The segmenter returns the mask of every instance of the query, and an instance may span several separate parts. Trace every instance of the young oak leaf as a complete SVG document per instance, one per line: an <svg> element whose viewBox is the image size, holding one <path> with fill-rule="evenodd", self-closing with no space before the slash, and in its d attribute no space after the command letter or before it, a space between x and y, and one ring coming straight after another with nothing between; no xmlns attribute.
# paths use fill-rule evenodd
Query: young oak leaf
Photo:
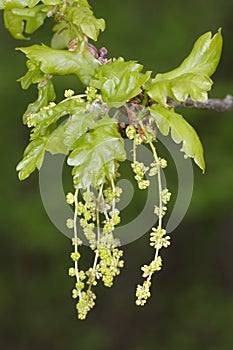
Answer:
<svg viewBox="0 0 233 350"><path fill-rule="evenodd" d="M114 176L115 168L114 164L115 160L124 161L126 156L125 153L123 140L117 130L116 124L109 117L105 124L104 124L91 130L80 137L76 143L76 147L70 155L67 162L69 166L74 166L72 173L74 177L74 183L77 188L89 188L90 185L99 186L105 177L109 178Z"/></svg>
<svg viewBox="0 0 233 350"><path fill-rule="evenodd" d="M77 76L84 85L89 85L90 81L94 76L96 69L100 66L100 62L96 59L93 56L86 48L86 44L83 40L78 46L77 49L73 52L66 50L53 49L45 45L35 45L28 47L22 47L16 49L23 52L27 57L27 58L32 59L39 63L40 63L40 69L43 73L53 75L66 75L73 74Z"/></svg>
<svg viewBox="0 0 233 350"><path fill-rule="evenodd" d="M149 96L159 103L165 105L168 97L172 98L176 101L184 101L189 96L195 101L205 102L208 97L207 92L210 90L213 83L210 77L215 71L220 59L222 48L222 40L221 29L211 39L211 32L208 32L202 35L196 42L190 54L179 67L169 72L161 74L157 74L155 78L150 81L145 88Z"/></svg>
<svg viewBox="0 0 233 350"><path fill-rule="evenodd" d="M23 33L25 30L25 33L30 34L34 32L41 26L42 26L47 16L48 7L43 5L39 5L32 8L20 8L23 6L19 4L19 9L16 6L10 9L6 9L4 12L4 22L5 26L14 38L24 40L29 38L24 36ZM16 2L12 2L12 4L14 3Z"/></svg>
<svg viewBox="0 0 233 350"><path fill-rule="evenodd" d="M54 49L63 49L68 47L70 42L74 39L76 38L76 34L73 28L66 23L60 22L62 23L58 23L53 27L53 31L54 33L51 40L51 47Z"/></svg>
<svg viewBox="0 0 233 350"><path fill-rule="evenodd" d="M186 157L194 158L194 160L198 166L202 169L203 173L205 170L205 164L203 152L203 148L199 137L193 127L180 115L171 110L166 109L162 107L157 106L155 107L151 107L149 108L151 116L156 123L161 133L166 136L168 135L170 130L172 139L178 144L182 142L182 146L181 151L184 152Z"/></svg>
<svg viewBox="0 0 233 350"><path fill-rule="evenodd" d="M39 132L34 133L32 140L24 151L24 156L17 166L17 171L19 171L19 177L21 181L25 179L37 168L39 171L43 162L45 151L48 151L53 154L68 154L73 147L79 144L78 140L81 135L85 134L87 130L92 128L96 125L106 125L107 123L106 119L95 121L96 113L91 113L86 111L85 106L80 106L75 109L75 114L62 123L56 126L55 120L59 117L61 112L53 114L53 118L41 127L40 126L40 131L43 135L41 137ZM47 116L44 113L43 116Z"/></svg>
<svg viewBox="0 0 233 350"><path fill-rule="evenodd" d="M93 112L89 112L86 108L86 104L82 105L78 108L76 108L75 113L69 117L54 130L52 132L49 138L47 143L46 150L50 151L52 154L61 153L66 154L75 147L76 143L81 136L89 130L95 127L97 127L102 123L106 124L106 120L98 119L100 120L96 121L97 114Z"/></svg>
<svg viewBox="0 0 233 350"><path fill-rule="evenodd" d="M57 104L51 105L44 107L34 114L30 114L27 120L33 127L31 134L31 140L36 138L46 131L46 129L54 123L56 123L61 117L69 116L69 119L67 123L67 132L63 137L73 138L78 137L83 133L83 129L90 125L92 119L96 118L96 113L90 113L86 108L86 103L81 103L76 98L72 98L61 101ZM69 135L72 131L75 135ZM67 140L68 144L70 144L70 140Z"/></svg>
<svg viewBox="0 0 233 350"><path fill-rule="evenodd" d="M48 136L44 136L36 139L29 143L24 152L24 156L17 166L16 169L19 173L19 179L22 180L26 179L37 167L38 171L41 167L43 162L46 144L47 142Z"/></svg>
<svg viewBox="0 0 233 350"><path fill-rule="evenodd" d="M25 90L29 88L31 84L34 84L45 81L47 77L40 69L40 63L30 59L26 63L28 70L24 76L20 77L17 81L21 83L21 84L22 89L26 89Z"/></svg>
<svg viewBox="0 0 233 350"><path fill-rule="evenodd" d="M71 7L67 13L66 19L69 23L70 22L80 28L81 32L92 40L97 41L100 30L103 31L105 30L105 22L103 18L98 19L94 16L92 11L90 8L90 6L86 0L82 0L78 2L79 6L75 6Z"/></svg>
<svg viewBox="0 0 233 350"><path fill-rule="evenodd" d="M40 109L48 105L55 100L56 96L52 81L50 79L46 84L42 86L38 86L38 98L33 102L29 104L26 110L23 115L23 123L26 124L29 116L40 111Z"/></svg>
<svg viewBox="0 0 233 350"><path fill-rule="evenodd" d="M59 125L53 130L48 138L46 145L46 150L50 152L52 154L65 154L65 155L69 152L70 148L69 146L65 144L64 139L64 131L66 123L64 122Z"/></svg>
<svg viewBox="0 0 233 350"><path fill-rule="evenodd" d="M123 103L137 95L142 91L142 85L149 79L151 72L147 72L144 74L140 73L143 67L143 66L139 64L134 61L129 61L125 62L123 58L119 58L115 61L101 66L97 69L95 76L95 80L92 80L91 85L96 88L100 90L102 97L105 102L114 103Z"/></svg>
<svg viewBox="0 0 233 350"><path fill-rule="evenodd" d="M12 1L6 0L0 0L0 9L4 9L21 8L27 7L31 8L35 7L40 1L41 0L16 0Z"/></svg>
<svg viewBox="0 0 233 350"><path fill-rule="evenodd" d="M64 100L57 104L58 105L47 106L41 109L37 112L29 115L28 120L27 118L27 123L29 123L29 126L33 126L33 128L31 132L31 140L38 138L49 126L56 122L61 118L67 115L69 115L74 114L78 104L75 100Z"/></svg>

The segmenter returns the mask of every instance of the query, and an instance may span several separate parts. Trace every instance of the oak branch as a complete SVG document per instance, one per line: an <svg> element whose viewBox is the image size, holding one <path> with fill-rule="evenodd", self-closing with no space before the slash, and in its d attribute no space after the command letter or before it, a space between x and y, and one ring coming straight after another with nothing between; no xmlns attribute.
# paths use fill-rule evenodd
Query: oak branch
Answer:
<svg viewBox="0 0 233 350"><path fill-rule="evenodd" d="M177 103L173 100L170 98L168 98L167 103L171 105L176 108L180 107L187 108L202 109L213 110L219 112L233 111L233 96L229 95L228 95L223 99L209 99L205 102L204 103L198 102L193 101L191 98L186 98L188 99L183 102Z"/></svg>

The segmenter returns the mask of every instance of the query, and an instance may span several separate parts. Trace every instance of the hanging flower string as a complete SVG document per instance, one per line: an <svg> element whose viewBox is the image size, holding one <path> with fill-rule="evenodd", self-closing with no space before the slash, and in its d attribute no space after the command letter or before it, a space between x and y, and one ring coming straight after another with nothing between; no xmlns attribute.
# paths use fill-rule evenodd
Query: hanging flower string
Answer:
<svg viewBox="0 0 233 350"><path fill-rule="evenodd" d="M107 187L103 190L104 183L101 185L96 196L88 189L83 194L83 202L78 200L78 190L76 190L74 196L71 192L66 195L67 203L75 206L74 213L74 219L67 219L67 226L73 229L74 235L72 240L74 247L74 252L71 253L71 258L75 265L69 269L69 275L76 278L75 288L72 291L73 298L77 300L76 307L79 319L85 319L88 313L95 304L96 295L92 290L100 279L106 287L111 287L113 284L114 277L118 275L124 264L122 258L123 252L117 248L121 242L114 237L113 233L115 226L120 223L119 211L115 206L120 197L121 189L115 186L114 180L111 178L111 187ZM90 247L94 253L94 258L92 267L85 271L79 269L79 261L81 256L78 250L83 243L78 236L77 227L77 220L80 216L79 222L82 228L84 235L88 242Z"/></svg>
<svg viewBox="0 0 233 350"><path fill-rule="evenodd" d="M143 124L139 122L140 127L143 131L143 136L137 133L137 131L135 127L131 125L127 127L126 131L127 137L133 141L133 162L131 165L137 181L139 189L145 189L150 185L150 181L144 178L145 174L149 171L149 177L157 176L158 190L158 205L155 204L154 213L158 218L158 226L152 228L152 232L150 234L150 244L155 250L154 258L148 265L144 265L141 269L143 272L142 276L145 280L142 285L137 285L136 292L136 305L143 306L151 295L150 289L152 276L156 271L160 271L162 266L162 259L158 251L163 247L167 248L170 244L170 236L166 236L166 231L163 227L163 217L165 214L167 209L166 204L170 201L171 194L167 188L163 188L162 183L161 170L167 166L167 162L165 159L158 157L156 149L153 143L155 140L155 135L152 135L147 132ZM142 142L149 143L150 147L152 151L154 160L150 165L150 167L146 167L143 162L137 162L136 151L136 146L142 143Z"/></svg>

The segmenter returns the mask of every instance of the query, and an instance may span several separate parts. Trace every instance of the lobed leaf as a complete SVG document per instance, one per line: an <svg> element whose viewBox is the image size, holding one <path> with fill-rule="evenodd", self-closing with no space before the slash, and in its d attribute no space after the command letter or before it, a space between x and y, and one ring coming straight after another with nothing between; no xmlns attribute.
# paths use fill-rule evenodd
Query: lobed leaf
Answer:
<svg viewBox="0 0 233 350"><path fill-rule="evenodd" d="M41 167L43 162L46 144L47 140L47 136L43 136L36 139L29 143L29 144L25 150L23 159L18 164L16 169L19 173L19 179L22 180L26 179L37 167L38 171Z"/></svg>
<svg viewBox="0 0 233 350"><path fill-rule="evenodd" d="M78 1L79 6L75 6L71 7L67 13L67 21L70 22L80 28L80 31L92 40L97 41L98 37L100 31L104 31L105 29L105 23L104 19L98 19L94 16L92 11L87 1L83 0L84 1Z"/></svg>
<svg viewBox="0 0 233 350"><path fill-rule="evenodd" d="M151 116L156 123L161 133L166 136L168 135L170 130L172 139L177 143L182 143L181 151L185 152L185 156L193 158L196 163L204 172L205 170L205 164L203 152L203 148L200 140L196 132L192 126L180 115L171 110L166 109L162 107L157 106L155 107L151 107L149 108Z"/></svg>
<svg viewBox="0 0 233 350"><path fill-rule="evenodd" d="M96 111L91 112L86 109L86 103L79 103L78 106L76 101L69 100L62 103L63 107L57 105L53 108L40 111L39 116L43 122L40 121L39 125L35 127L35 129L31 137L31 141L25 151L23 160L18 164L17 169L19 172L19 176L20 180L26 179L36 168L40 169L44 158L45 151L48 151L53 154L61 153L62 154L68 154L69 151L79 146L79 138L87 132L94 128L100 128L101 126L112 125L113 121L108 117L101 118ZM57 126L56 122L62 115L70 113L71 116ZM67 108L63 109L64 106L69 108L69 113ZM109 167L114 165L109 163Z"/></svg>
<svg viewBox="0 0 233 350"><path fill-rule="evenodd" d="M23 123L26 124L29 116L38 112L44 107L48 105L50 101L51 102L55 100L56 96L52 81L48 80L46 84L43 86L38 86L38 98L34 102L29 104L24 114L23 115Z"/></svg>
<svg viewBox="0 0 233 350"><path fill-rule="evenodd" d="M43 5L39 5L33 8L19 8L17 7L4 10L4 22L5 26L14 38L24 40L28 38L23 35L24 30L26 34L30 34L37 30L43 24L46 17L48 8Z"/></svg>
<svg viewBox="0 0 233 350"><path fill-rule="evenodd" d="M53 106L47 106L43 108L36 113L30 115L30 124L35 126L34 127L33 131L32 129L31 139L35 139L51 125L56 122L61 118L67 115L71 116L81 109L82 113L85 114L85 104L82 104L77 100L73 98L72 99L68 99L64 100L57 104Z"/></svg>
<svg viewBox="0 0 233 350"><path fill-rule="evenodd" d="M28 89L29 88L31 84L36 84L36 83L44 81L46 79L46 75L40 70L40 64L33 59L29 59L26 64L28 69L28 70L25 75L17 80L17 81L21 83L21 87L24 89Z"/></svg>
<svg viewBox="0 0 233 350"><path fill-rule="evenodd" d="M151 71L144 74L140 73L143 67L142 65L138 64L134 61L123 62L125 61L121 58L119 58L115 61L101 66L97 69L95 76L95 80L91 81L91 85L100 90L101 90L101 94L104 101L113 103L116 102L123 103L137 95L142 91L142 85L149 79Z"/></svg>
<svg viewBox="0 0 233 350"><path fill-rule="evenodd" d="M168 96L172 98L176 101L184 101L189 96L196 101L205 102L207 99L207 92L211 89L212 83L210 77L215 71L220 59L222 48L222 40L221 29L211 39L211 32L208 32L202 35L196 42L190 54L179 67L169 72L161 74L157 74L155 78L145 87L149 96L159 103L165 105Z"/></svg>
<svg viewBox="0 0 233 350"><path fill-rule="evenodd" d="M57 5L61 4L61 0L42 0L42 2L46 5L54 6Z"/></svg>
<svg viewBox="0 0 233 350"><path fill-rule="evenodd" d="M73 173L75 186L78 188L88 188L90 185L97 186L103 181L105 177L109 178L114 175L115 169L115 160L124 161L126 156L125 153L123 140L117 130L116 124L108 117L108 122L94 129L80 137L76 143L76 147L70 155L68 159L68 165L74 166Z"/></svg>
<svg viewBox="0 0 233 350"><path fill-rule="evenodd" d="M39 63L41 71L46 74L59 75L66 75L73 74L77 76L84 85L89 85L90 81L94 76L96 70L99 66L100 62L92 56L92 54L87 50L85 42L81 42L75 51L71 52L67 50L60 50L51 48L45 45L35 45L28 47L22 47L17 49L21 51L26 54L27 57Z"/></svg>
<svg viewBox="0 0 233 350"><path fill-rule="evenodd" d="M70 149L73 146L80 136L82 136L87 130L92 128L95 124L95 120L96 114L90 113L89 113L85 110L79 109L81 110L77 110L75 114L70 118L64 126L64 135L63 133L64 141L65 145L69 147Z"/></svg>
<svg viewBox="0 0 233 350"><path fill-rule="evenodd" d="M50 152L52 154L67 154L70 148L70 147L65 144L64 139L64 133L65 123L62 123L52 131L47 141L46 146L46 150Z"/></svg>
<svg viewBox="0 0 233 350"><path fill-rule="evenodd" d="M12 11L13 10L5 10L4 13L4 24L5 26L14 38L22 40L26 40L27 38L22 34L24 30L24 23L22 19L18 16L15 16Z"/></svg>
<svg viewBox="0 0 233 350"><path fill-rule="evenodd" d="M94 112L89 112L86 108L86 104L82 104L79 108L76 108L74 114L70 116L52 132L49 138L46 149L52 153L61 153L66 154L75 147L75 145L79 138L87 131L104 123L106 124L106 120L100 119L96 120L97 114Z"/></svg>
<svg viewBox="0 0 233 350"><path fill-rule="evenodd" d="M55 32L51 40L51 47L55 49L62 49L67 48L70 41L76 38L76 34L72 27L70 26L66 23L58 23L53 27L53 31Z"/></svg>
<svg viewBox="0 0 233 350"><path fill-rule="evenodd" d="M0 9L8 9L19 8L23 8L27 7L32 8L36 6L40 1L41 0L0 0Z"/></svg>

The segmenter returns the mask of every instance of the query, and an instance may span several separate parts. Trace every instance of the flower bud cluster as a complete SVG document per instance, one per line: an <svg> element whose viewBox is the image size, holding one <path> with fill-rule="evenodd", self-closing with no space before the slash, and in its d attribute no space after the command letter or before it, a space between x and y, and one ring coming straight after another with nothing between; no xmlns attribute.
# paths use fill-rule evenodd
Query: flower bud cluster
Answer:
<svg viewBox="0 0 233 350"><path fill-rule="evenodd" d="M145 180L144 177L145 174L149 168L145 166L142 162L134 161L135 162L131 163L131 166L135 175L134 177L137 181L139 189L145 189L149 186L150 182L149 180Z"/></svg>
<svg viewBox="0 0 233 350"><path fill-rule="evenodd" d="M167 188L162 189L161 174L161 169L167 167L167 162L165 159L158 157L155 149L152 144L152 148L155 158L154 162L150 164L149 176L153 176L157 175L159 192L159 205L155 205L154 212L158 217L159 223L156 228L152 227L152 231L150 234L150 245L155 249L155 253L154 258L149 265L144 265L141 269L143 272L142 277L146 279L142 285L137 285L136 292L136 305L144 306L151 294L150 292L151 282L151 278L154 273L161 270L162 266L162 259L159 255L159 251L162 247L167 248L170 244L170 236L166 235L166 230L162 228L162 220L164 215L166 214L167 208L165 205L170 201L171 194ZM139 174L139 166L135 167L135 168ZM141 169L141 174L142 174L145 169Z"/></svg>
<svg viewBox="0 0 233 350"><path fill-rule="evenodd" d="M154 260L148 265L145 265L140 269L144 272L143 273L142 277L146 278L147 277L151 274L152 274L156 271L157 271L161 270L162 262L162 260L160 256L156 256L158 257Z"/></svg>
<svg viewBox="0 0 233 350"><path fill-rule="evenodd" d="M116 225L120 223L120 212L115 206L116 202L119 201L122 190L112 182L112 187L108 187L103 190L103 185L99 190L99 194L96 196L89 190L83 193L83 201L78 201L78 193L73 194L69 192L66 196L67 203L75 206L75 210L74 219L67 219L67 227L74 229L74 237L72 241L75 250L71 253L70 257L73 262L74 266L69 268L69 276L76 278L75 288L72 291L72 297L77 300L76 307L79 319L85 319L88 313L94 307L96 296L92 291L92 287L96 286L100 279L106 287L112 287L114 278L120 273L120 269L125 265L122 259L123 252L117 248L119 245L119 240L114 237L113 232ZM77 236L76 221L78 217L85 236L88 240L90 246L94 253L94 259L93 266L84 271L79 269L79 265L81 256L78 248L82 245L82 241Z"/></svg>
<svg viewBox="0 0 233 350"><path fill-rule="evenodd" d="M156 162L152 162L150 165L149 176L153 176L157 175L160 170L160 168L165 168L167 165L167 161L164 159L159 157L157 161Z"/></svg>
<svg viewBox="0 0 233 350"><path fill-rule="evenodd" d="M99 274L103 282L106 287L110 287L113 285L113 281L114 277L120 274L120 270L124 265L124 261L120 259L123 255L123 251L116 248L112 249L101 248L99 249L99 253L100 261L98 266Z"/></svg>
<svg viewBox="0 0 233 350"><path fill-rule="evenodd" d="M97 90L93 87L87 87L85 91L86 97L88 102L92 102L96 99L97 99L99 95L97 94Z"/></svg>
<svg viewBox="0 0 233 350"><path fill-rule="evenodd" d="M144 306L148 298L150 298L151 294L150 292L151 282L149 280L145 280L142 285L137 285L136 292L137 301L136 299L136 305L140 306Z"/></svg>
<svg viewBox="0 0 233 350"><path fill-rule="evenodd" d="M167 188L163 190L162 191L162 195L161 193L162 201L165 205L166 204L170 201L171 195L171 194Z"/></svg>
<svg viewBox="0 0 233 350"><path fill-rule="evenodd" d="M64 97L68 98L73 96L75 92L73 92L75 91L71 89L67 89L66 91L65 89L64 96Z"/></svg>
<svg viewBox="0 0 233 350"><path fill-rule="evenodd" d="M114 191L111 187L107 187L103 192L105 199L106 202L108 203L112 203L113 200L115 200L115 203L119 202L121 193L122 193L122 189L120 187L116 186Z"/></svg>
<svg viewBox="0 0 233 350"><path fill-rule="evenodd" d="M86 317L89 311L94 307L95 303L96 295L90 290L86 290L88 291L82 291L81 293L81 297L76 305L77 313L78 313L78 317L80 320L84 320Z"/></svg>
<svg viewBox="0 0 233 350"><path fill-rule="evenodd" d="M158 226L157 228L152 228L152 232L150 234L150 245L156 249L160 249L163 247L167 248L170 244L170 236L165 236L166 234L166 230Z"/></svg>
<svg viewBox="0 0 233 350"><path fill-rule="evenodd" d="M134 141L136 145L140 145L144 140L145 138L143 134L138 133L137 129L132 125L128 125L126 129L126 135L130 140L134 140Z"/></svg>

